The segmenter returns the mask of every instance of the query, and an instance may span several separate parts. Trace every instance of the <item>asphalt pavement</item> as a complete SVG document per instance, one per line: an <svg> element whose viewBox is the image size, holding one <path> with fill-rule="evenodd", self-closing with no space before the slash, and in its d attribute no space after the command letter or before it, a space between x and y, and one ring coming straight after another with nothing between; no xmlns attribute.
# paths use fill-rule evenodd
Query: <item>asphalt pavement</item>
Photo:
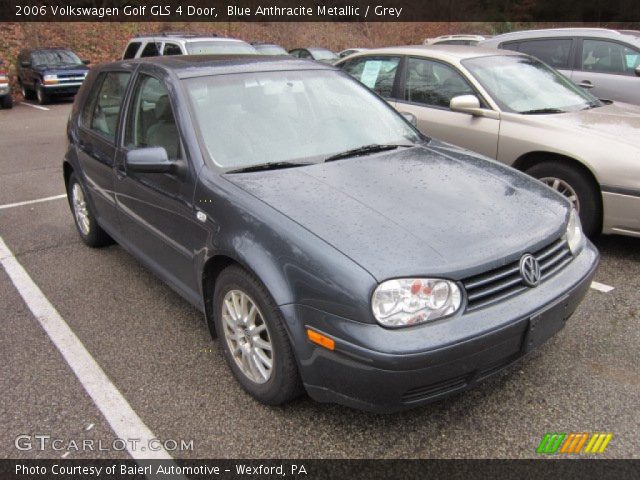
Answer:
<svg viewBox="0 0 640 480"><path fill-rule="evenodd" d="M92 250L80 242L65 198L61 164L66 145L65 126L72 104L64 101L41 108L19 103L11 110L0 110L0 236L44 295L143 422L174 458L537 458L536 446L547 432L609 432L614 435L602 458L639 458L640 340L640 239L610 236L595 240L603 257L595 280L614 289L607 292L592 289L564 330L532 355L473 390L424 407L392 415L375 415L335 405L317 403L305 397L285 407L266 407L253 400L237 385L209 334L201 314L116 245ZM0 458L128 458L109 422L29 308L5 271L0 267ZM36 435L49 437L42 446ZM50 439L60 439L54 449Z"/></svg>

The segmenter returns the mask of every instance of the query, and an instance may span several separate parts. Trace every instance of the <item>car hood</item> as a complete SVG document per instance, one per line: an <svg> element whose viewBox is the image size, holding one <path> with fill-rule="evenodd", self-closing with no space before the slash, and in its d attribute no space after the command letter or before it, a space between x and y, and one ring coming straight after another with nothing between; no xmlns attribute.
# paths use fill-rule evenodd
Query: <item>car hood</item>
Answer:
<svg viewBox="0 0 640 480"><path fill-rule="evenodd" d="M296 222L349 257L380 281L388 278L416 275L446 276L455 280L503 265L518 258L522 253L538 249L563 234L569 204L555 192L517 171L448 144L432 141L429 147L423 146L309 166L269 171L225 175L227 179Z"/></svg>
<svg viewBox="0 0 640 480"><path fill-rule="evenodd" d="M538 117L538 120L548 125L554 125L579 131L582 134L603 138L612 141L626 143L638 148L638 137L640 133L640 107L629 104L614 102L614 103L600 107L557 115L546 115Z"/></svg>

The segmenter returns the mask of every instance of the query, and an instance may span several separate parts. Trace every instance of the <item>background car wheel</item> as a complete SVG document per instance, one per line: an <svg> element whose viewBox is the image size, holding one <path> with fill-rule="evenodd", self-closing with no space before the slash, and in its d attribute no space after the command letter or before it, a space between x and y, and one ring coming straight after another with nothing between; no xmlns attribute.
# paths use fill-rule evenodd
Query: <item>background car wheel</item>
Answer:
<svg viewBox="0 0 640 480"><path fill-rule="evenodd" d="M49 103L50 98L48 94L44 91L44 88L40 82L39 81L36 85L36 97L39 104L43 105Z"/></svg>
<svg viewBox="0 0 640 480"><path fill-rule="evenodd" d="M255 398L264 404L279 405L291 401L303 392L295 358L280 311L263 285L249 273L237 266L231 266L221 272L216 282L213 305L214 311L214 321L219 344L224 356L234 375L242 387Z"/></svg>
<svg viewBox="0 0 640 480"><path fill-rule="evenodd" d="M584 232L588 237L600 233L602 226L602 207L599 191L587 174L576 168L563 163L551 162L544 162L534 165L525 172L540 180L569 199L578 211Z"/></svg>
<svg viewBox="0 0 640 480"><path fill-rule="evenodd" d="M86 199L85 191L73 172L69 178L67 195L74 218L76 227L84 243L92 247L99 247L114 243L111 238L98 224Z"/></svg>
<svg viewBox="0 0 640 480"><path fill-rule="evenodd" d="M33 91L29 89L23 84L21 82L21 91L24 99L27 100L31 100L34 98Z"/></svg>
<svg viewBox="0 0 640 480"><path fill-rule="evenodd" d="M2 108L7 109L11 109L13 106L13 100L11 94L10 94L3 97L2 98L1 104Z"/></svg>

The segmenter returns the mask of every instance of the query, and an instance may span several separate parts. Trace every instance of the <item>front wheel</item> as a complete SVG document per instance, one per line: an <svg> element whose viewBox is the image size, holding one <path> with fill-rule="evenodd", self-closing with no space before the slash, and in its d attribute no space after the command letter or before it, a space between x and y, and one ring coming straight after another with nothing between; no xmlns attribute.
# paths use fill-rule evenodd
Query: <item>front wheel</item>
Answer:
<svg viewBox="0 0 640 480"><path fill-rule="evenodd" d="M219 344L226 361L243 389L261 402L268 405L279 405L289 402L301 394L303 389L298 372L296 360L284 326L284 321L277 306L263 285L253 276L238 266L232 266L225 269L217 279L214 294L214 322Z"/></svg>
<svg viewBox="0 0 640 480"><path fill-rule="evenodd" d="M1 104L2 108L7 109L11 109L13 106L13 100L11 94L5 95L7 96L2 97Z"/></svg>
<svg viewBox="0 0 640 480"><path fill-rule="evenodd" d="M110 236L99 226L91 209L86 199L85 191L73 172L69 178L67 195L74 218L76 227L81 238L86 245L93 247L99 247L114 243Z"/></svg>
<svg viewBox="0 0 640 480"><path fill-rule="evenodd" d="M567 198L579 214L584 233L588 236L596 235L601 231L602 221L602 210L600 194L593 182L583 171L570 165L550 161L538 163L525 172L541 181Z"/></svg>
<svg viewBox="0 0 640 480"><path fill-rule="evenodd" d="M24 99L27 100L32 100L34 96L32 90L28 89L24 84L25 83L21 83L21 91Z"/></svg>
<svg viewBox="0 0 640 480"><path fill-rule="evenodd" d="M44 88L41 83L38 82L36 85L36 97L39 104L42 105L49 103L50 99L49 95L48 95L44 89Z"/></svg>

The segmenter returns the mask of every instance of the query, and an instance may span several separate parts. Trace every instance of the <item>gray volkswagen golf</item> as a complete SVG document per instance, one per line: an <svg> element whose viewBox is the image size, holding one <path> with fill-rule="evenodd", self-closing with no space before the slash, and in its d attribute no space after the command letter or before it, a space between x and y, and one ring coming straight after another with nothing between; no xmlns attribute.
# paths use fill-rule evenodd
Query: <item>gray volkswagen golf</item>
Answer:
<svg viewBox="0 0 640 480"><path fill-rule="evenodd" d="M429 402L473 386L536 348L562 328L587 291L598 262L598 252L583 235L579 219L565 198L527 175L454 146L426 138L375 94L333 67L309 61L260 56L236 57L181 56L119 62L93 68L77 97L68 124L69 145L63 163L69 202L80 237L92 248L116 241L203 313L234 376L245 390L265 404L282 404L306 391L313 399L377 411L393 411Z"/></svg>

